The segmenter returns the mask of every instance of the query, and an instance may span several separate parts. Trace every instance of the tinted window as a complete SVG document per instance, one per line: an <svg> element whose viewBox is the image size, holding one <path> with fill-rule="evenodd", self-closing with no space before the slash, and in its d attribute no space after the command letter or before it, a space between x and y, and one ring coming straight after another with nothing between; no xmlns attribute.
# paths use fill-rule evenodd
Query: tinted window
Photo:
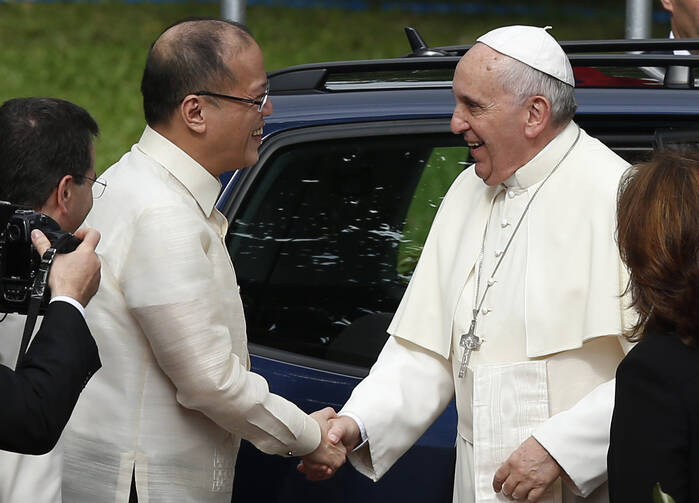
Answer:
<svg viewBox="0 0 699 503"><path fill-rule="evenodd" d="M467 165L468 150L460 137L449 134L382 136L301 143L279 149L270 156L247 190L248 194L230 226L228 246L236 268L248 322L248 337L251 342L344 363L370 367L386 339L385 331L406 287L441 199L453 180Z"/></svg>

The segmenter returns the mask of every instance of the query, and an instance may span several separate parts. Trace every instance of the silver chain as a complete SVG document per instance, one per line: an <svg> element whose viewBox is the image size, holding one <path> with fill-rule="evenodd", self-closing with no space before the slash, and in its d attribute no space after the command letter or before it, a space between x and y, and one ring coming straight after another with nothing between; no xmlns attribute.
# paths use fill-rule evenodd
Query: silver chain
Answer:
<svg viewBox="0 0 699 503"><path fill-rule="evenodd" d="M575 140L566 152L537 188L525 207L507 243L485 285L484 291L479 302L478 298L480 290L480 282L484 260L486 236L494 205L495 197L493 200L483 236L476 274L476 283L473 312L469 333L475 334L475 327L478 314L481 309L486 296L490 288L494 283L494 277L502 262L533 201L546 182L554 173L568 156L579 140L581 133L579 126ZM477 337L478 346L472 349L478 349L483 341ZM469 358L471 349L464 349L464 355L468 351ZM459 377L463 377L463 369L459 373ZM462 335L462 340L465 336L466 335Z"/></svg>

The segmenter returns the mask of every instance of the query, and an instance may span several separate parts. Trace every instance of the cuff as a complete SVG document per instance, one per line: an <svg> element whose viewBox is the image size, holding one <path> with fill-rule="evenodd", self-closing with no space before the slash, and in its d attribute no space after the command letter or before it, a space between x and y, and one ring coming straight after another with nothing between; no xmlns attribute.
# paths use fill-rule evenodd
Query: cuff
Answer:
<svg viewBox="0 0 699 503"><path fill-rule="evenodd" d="M600 385L587 395L570 409L554 415L534 429L532 435L549 453L567 474L574 486L574 491L585 498L607 480L607 453L609 446L609 436L614 400L614 389L615 381L611 380Z"/></svg>
<svg viewBox="0 0 699 503"><path fill-rule="evenodd" d="M61 301L66 302L70 304L76 308L80 313L85 320L85 308L76 300L70 297L64 296L56 296L51 299L49 303L53 303L55 301Z"/></svg>
<svg viewBox="0 0 699 503"><path fill-rule="evenodd" d="M285 454L289 457L302 457L315 451L321 443L322 438L320 426L316 420L309 415L305 419L305 424L303 433L299 436L294 444L289 446L289 450Z"/></svg>

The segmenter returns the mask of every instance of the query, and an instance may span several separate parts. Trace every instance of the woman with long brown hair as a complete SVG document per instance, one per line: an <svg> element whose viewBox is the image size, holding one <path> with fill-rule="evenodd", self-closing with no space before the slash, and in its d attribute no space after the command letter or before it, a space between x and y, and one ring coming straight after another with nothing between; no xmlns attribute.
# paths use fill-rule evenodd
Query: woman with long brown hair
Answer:
<svg viewBox="0 0 699 503"><path fill-rule="evenodd" d="M627 336L637 343L622 362L617 371L616 398L608 457L610 501L640 503L653 501L653 487L659 482L663 491L673 497L676 503L699 502L699 150L692 148L658 150L650 162L632 167L620 186L618 202L618 242L622 257L631 272L629 288L633 305L639 314L638 321Z"/></svg>

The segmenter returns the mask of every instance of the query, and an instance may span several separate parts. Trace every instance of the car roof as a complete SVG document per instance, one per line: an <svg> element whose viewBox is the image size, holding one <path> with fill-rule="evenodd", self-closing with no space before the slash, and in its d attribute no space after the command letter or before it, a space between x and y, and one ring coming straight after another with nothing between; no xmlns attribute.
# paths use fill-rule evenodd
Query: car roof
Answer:
<svg viewBox="0 0 699 503"><path fill-rule="evenodd" d="M413 52L399 58L315 63L284 68L269 74L274 113L266 118L265 135L284 129L306 126L346 122L431 118L450 118L453 108L454 100L451 90L451 79L457 62L471 45L429 48L415 31L408 27L406 31ZM575 71L578 114L646 116L655 115L689 116L699 115L699 95L694 81L699 55L672 55L675 50L699 49L699 39L676 40L662 39L633 40L563 41L561 45L567 53Z"/></svg>

